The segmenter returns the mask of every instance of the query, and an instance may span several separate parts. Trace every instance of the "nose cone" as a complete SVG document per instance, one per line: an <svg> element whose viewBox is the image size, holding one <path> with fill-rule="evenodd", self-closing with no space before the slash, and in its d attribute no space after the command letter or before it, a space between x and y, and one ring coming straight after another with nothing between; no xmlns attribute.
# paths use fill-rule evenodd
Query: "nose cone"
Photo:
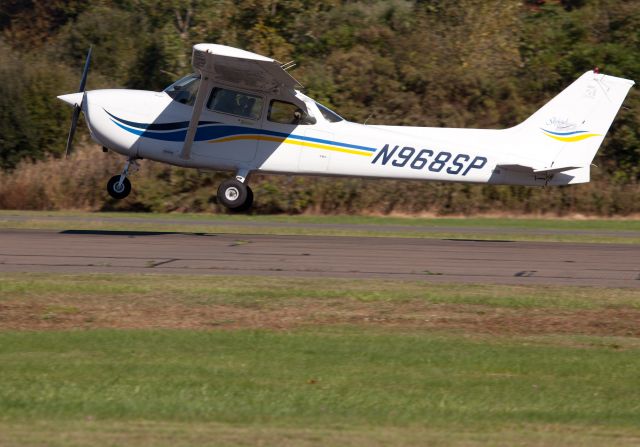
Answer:
<svg viewBox="0 0 640 447"><path fill-rule="evenodd" d="M82 92L77 92L79 93L75 93L57 96L57 98L72 106L76 106L80 107L82 103L84 93Z"/></svg>

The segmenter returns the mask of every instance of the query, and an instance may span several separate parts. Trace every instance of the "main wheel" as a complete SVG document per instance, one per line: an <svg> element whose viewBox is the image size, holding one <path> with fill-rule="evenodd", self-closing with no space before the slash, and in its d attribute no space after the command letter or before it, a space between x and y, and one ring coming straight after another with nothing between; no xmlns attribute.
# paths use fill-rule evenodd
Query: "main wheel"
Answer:
<svg viewBox="0 0 640 447"><path fill-rule="evenodd" d="M131 190L131 184L129 180L125 177L122 183L120 183L120 175L115 175L108 181L107 186L107 190L110 196L118 200L126 198L129 194Z"/></svg>
<svg viewBox="0 0 640 447"><path fill-rule="evenodd" d="M253 203L254 197L254 195L252 189L248 186L246 186L247 190L247 196L244 203L240 206L239 207L232 210L232 211L237 212L241 212L248 211L251 207Z"/></svg>
<svg viewBox="0 0 640 447"><path fill-rule="evenodd" d="M245 204L249 193L246 185L236 179L230 179L221 183L218 189L217 194L218 202L231 210L237 210Z"/></svg>

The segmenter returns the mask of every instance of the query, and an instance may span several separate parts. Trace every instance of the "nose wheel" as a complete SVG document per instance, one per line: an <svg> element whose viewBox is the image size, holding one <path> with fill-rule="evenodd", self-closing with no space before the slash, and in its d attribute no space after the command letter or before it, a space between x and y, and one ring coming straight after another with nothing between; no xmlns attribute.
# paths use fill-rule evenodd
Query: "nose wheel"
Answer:
<svg viewBox="0 0 640 447"><path fill-rule="evenodd" d="M115 175L108 181L107 186L107 190L110 196L115 199L120 200L126 198L129 194L131 190L131 184L128 178L121 179L122 175Z"/></svg>
<svg viewBox="0 0 640 447"><path fill-rule="evenodd" d="M218 202L233 212L239 212L248 210L252 206L253 200L253 193L250 187L244 183L234 178L222 182L218 188L217 195Z"/></svg>
<svg viewBox="0 0 640 447"><path fill-rule="evenodd" d="M139 168L135 159L128 159L121 174L113 176L107 183L107 191L112 198L119 200L126 198L131 193L131 183L127 177L129 173L130 166L133 166L134 172Z"/></svg>

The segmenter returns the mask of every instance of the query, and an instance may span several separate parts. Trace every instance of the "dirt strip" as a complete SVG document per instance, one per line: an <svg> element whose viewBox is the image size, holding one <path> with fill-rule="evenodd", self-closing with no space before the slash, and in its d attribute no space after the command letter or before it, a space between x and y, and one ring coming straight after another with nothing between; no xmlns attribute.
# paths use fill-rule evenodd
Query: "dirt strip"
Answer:
<svg viewBox="0 0 640 447"><path fill-rule="evenodd" d="M608 336L640 337L640 310L627 308L565 310L496 308L478 305L433 304L416 301L412 302L392 303L305 299L252 307L230 304L193 305L158 303L147 300L123 302L90 300L86 301L57 299L44 304L40 302L6 301L0 304L0 330L60 330L106 328L127 329L261 329L286 330L310 326L341 325L419 330L444 329L478 333L514 335L573 334Z"/></svg>

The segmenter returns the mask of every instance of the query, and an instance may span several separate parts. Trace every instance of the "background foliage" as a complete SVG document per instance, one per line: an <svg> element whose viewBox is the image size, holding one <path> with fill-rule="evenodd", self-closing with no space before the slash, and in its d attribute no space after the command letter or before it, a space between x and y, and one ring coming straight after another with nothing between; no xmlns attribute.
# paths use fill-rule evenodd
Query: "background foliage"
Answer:
<svg viewBox="0 0 640 447"><path fill-rule="evenodd" d="M309 95L333 107L349 120L382 124L498 128L516 125L589 68L598 66L607 73L640 80L640 2L615 0L458 0L386 1L234 0L0 0L0 169L0 206L18 208L120 208L158 210L212 210L217 182L223 177L145 163L141 174L134 178L135 195L118 205L108 201L102 185L118 168L118 162L92 146L76 158L87 165L59 161L65 143L70 111L54 96L76 90L87 47L94 44L94 60L87 88L121 87L159 90L189 71L191 45L206 41L236 46L299 64L293 73L306 87ZM628 214L640 212L640 93L632 90L598 156L592 184L558 189L540 189L428 183L272 177L258 177L252 182L257 198L257 212L403 212L474 213L495 210L534 213ZM18 189L41 191L30 200Z"/></svg>

